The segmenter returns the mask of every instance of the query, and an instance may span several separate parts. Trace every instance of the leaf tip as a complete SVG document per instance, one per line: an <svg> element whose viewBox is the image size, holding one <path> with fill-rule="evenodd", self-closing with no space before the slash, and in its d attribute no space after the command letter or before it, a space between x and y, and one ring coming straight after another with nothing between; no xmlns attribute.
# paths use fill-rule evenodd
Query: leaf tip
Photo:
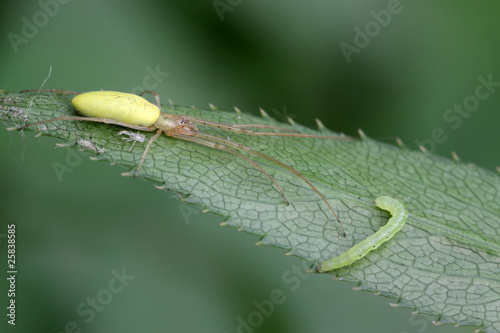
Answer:
<svg viewBox="0 0 500 333"><path fill-rule="evenodd" d="M309 268L305 271L308 273L315 273L318 271L312 267Z"/></svg>
<svg viewBox="0 0 500 333"><path fill-rule="evenodd" d="M316 123L319 130L325 129L325 127L321 120L317 118L315 118Z"/></svg>
<svg viewBox="0 0 500 333"><path fill-rule="evenodd" d="M63 148L65 148L73 146L73 144L67 143L56 143L56 145L55 143L56 147Z"/></svg>
<svg viewBox="0 0 500 333"><path fill-rule="evenodd" d="M262 108L260 106L259 110L262 118L269 118L269 116L267 112Z"/></svg>
<svg viewBox="0 0 500 333"><path fill-rule="evenodd" d="M135 172L135 170L131 169L133 170L130 170L126 172L121 173L121 176L127 177L131 177L134 176Z"/></svg>
<svg viewBox="0 0 500 333"><path fill-rule="evenodd" d="M405 145L401 138L397 137L396 139L396 143L398 147L402 149L407 147Z"/></svg>

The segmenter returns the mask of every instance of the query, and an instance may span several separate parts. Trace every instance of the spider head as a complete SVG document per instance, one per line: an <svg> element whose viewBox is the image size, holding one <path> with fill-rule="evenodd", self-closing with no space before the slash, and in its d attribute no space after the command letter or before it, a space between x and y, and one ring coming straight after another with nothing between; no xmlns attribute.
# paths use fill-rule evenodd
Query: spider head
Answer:
<svg viewBox="0 0 500 333"><path fill-rule="evenodd" d="M162 130L168 134L169 132L174 131L179 131L183 130L186 131L199 132L198 128L196 124L182 116L174 115L166 113L161 113L157 120L155 121L154 126Z"/></svg>

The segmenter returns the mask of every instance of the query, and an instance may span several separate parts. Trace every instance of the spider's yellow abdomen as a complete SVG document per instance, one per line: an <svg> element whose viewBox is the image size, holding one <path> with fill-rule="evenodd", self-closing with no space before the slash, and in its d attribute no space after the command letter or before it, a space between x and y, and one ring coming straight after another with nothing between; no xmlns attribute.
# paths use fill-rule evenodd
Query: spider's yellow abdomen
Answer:
<svg viewBox="0 0 500 333"><path fill-rule="evenodd" d="M72 104L77 111L84 116L109 119L133 125L142 126L151 126L158 118L160 114L159 108L138 95L127 93L111 91L96 91L84 93L76 96L72 99Z"/></svg>

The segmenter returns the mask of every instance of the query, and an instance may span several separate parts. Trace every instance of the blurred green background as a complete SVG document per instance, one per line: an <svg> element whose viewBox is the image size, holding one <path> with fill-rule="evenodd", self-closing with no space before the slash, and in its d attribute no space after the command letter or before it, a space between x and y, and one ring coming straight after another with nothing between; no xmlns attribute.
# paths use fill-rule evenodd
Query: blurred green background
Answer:
<svg viewBox="0 0 500 333"><path fill-rule="evenodd" d="M40 88L52 65L52 73L44 88L83 91L103 89L125 91L150 88L182 105L208 106L209 102L229 111L235 105L245 112L257 114L260 106L280 121L286 116L311 127L319 117L328 128L354 136L360 127L372 138L391 143L398 136L413 149L440 127L448 138L430 150L447 157L454 150L464 160L492 170L500 163L498 151L500 90L494 92L456 128L442 118L446 110L474 94L480 75L500 82L498 2L432 1L401 1L394 15L382 25L374 23L376 14L394 5L396 1L261 1L95 1L9 1L4 1L0 17L0 88L11 91ZM224 217L202 214L199 208L180 203L173 194L160 191L143 181L120 177L123 169L91 161L86 154L55 147L56 140L0 130L0 231L2 272L6 272L5 236L9 222L17 224L17 332L72 332L72 321L83 332L414 332L470 332L472 328L434 327L430 318L387 306L393 300L351 290L354 284L333 282L327 275L299 274L292 268L303 264L299 259L282 255L284 250L254 246L258 237L218 226ZM355 27L372 29L370 40L347 60L340 47L342 42L355 46ZM268 313L258 315L255 302L264 304L275 288L282 291L286 300ZM115 294L109 292L114 270L136 277ZM59 183L51 164L73 158L75 166ZM91 315L78 313L78 309L89 311L88 299L97 297L103 305ZM3 278L0 284L1 306L5 310L7 284ZM15 331L7 323L2 310L1 332ZM250 319L256 327L239 326Z"/></svg>

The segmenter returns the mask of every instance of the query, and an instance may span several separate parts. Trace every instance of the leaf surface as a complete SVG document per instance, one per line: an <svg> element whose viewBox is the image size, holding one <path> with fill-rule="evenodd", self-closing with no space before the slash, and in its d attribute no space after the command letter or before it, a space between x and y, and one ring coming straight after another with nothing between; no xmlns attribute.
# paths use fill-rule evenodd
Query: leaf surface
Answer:
<svg viewBox="0 0 500 333"><path fill-rule="evenodd" d="M166 190L174 191L182 196L184 201L198 205L209 211L226 217L226 224L262 236L260 243L282 248L291 254L316 264L340 254L378 230L390 217L388 213L373 206L373 199L385 195L398 199L408 210L409 216L405 227L390 240L350 266L331 272L337 278L358 283L358 289L372 291L396 299L395 304L435 316L435 321L464 325L479 325L484 332L500 332L500 177L493 172L430 154L380 143L363 136L358 140L340 140L288 137L250 136L199 126L201 131L242 143L289 165L307 177L327 199L337 213L347 233L347 238L340 237L341 231L338 223L321 198L303 181L287 170L265 159L245 154L257 162L274 178L291 202L288 206L281 194L265 175L245 160L223 151L164 136L154 142L138 175ZM98 123L67 121L58 121L27 128L62 140L68 145L92 152L97 159L116 163L135 171L147 142L127 143L117 134L124 128ZM11 127L66 115L76 115L70 101L72 96L52 93L16 93L0 92L0 120ZM315 131L296 124L286 125L265 116L260 118L240 113L166 105L162 111L233 124L261 124L291 128L307 134L339 135L324 128ZM144 133L148 139L154 134Z"/></svg>

